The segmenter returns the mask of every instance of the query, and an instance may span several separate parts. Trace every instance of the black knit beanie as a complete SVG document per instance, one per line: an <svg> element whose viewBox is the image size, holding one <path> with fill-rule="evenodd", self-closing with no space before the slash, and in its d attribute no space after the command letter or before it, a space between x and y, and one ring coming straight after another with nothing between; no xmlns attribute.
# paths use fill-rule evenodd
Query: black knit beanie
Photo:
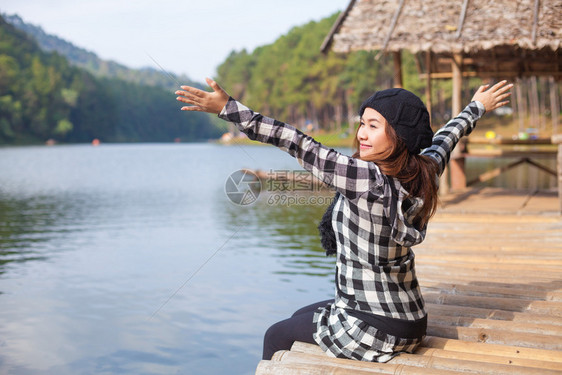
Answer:
<svg viewBox="0 0 562 375"><path fill-rule="evenodd" d="M377 111L385 118L408 148L409 153L414 154L419 154L421 150L430 146L432 142L433 132L430 126L429 114L421 99L414 94L404 89L398 88L392 88L377 92L363 102L360 108L359 115L361 118L366 108L371 108Z"/></svg>

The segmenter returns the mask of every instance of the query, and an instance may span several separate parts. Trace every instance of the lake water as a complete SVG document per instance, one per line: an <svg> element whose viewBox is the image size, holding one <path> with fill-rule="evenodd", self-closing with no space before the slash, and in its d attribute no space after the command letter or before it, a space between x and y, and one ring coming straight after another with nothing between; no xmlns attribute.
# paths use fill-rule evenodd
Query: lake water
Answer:
<svg viewBox="0 0 562 375"><path fill-rule="evenodd" d="M136 144L126 145L31 147L0 147L0 374L253 374L260 359L263 334L269 326L307 304L333 297L333 258L325 258L319 244L316 226L327 204L309 204L310 192L296 193L305 199L296 204L271 199L273 192L263 192L254 204L242 206L232 203L225 192L225 182L232 173L243 168L282 171L300 169L294 159L272 147L238 146L221 146L210 144ZM540 187L551 188L556 181L547 177ZM479 160L471 173L490 166Z"/></svg>

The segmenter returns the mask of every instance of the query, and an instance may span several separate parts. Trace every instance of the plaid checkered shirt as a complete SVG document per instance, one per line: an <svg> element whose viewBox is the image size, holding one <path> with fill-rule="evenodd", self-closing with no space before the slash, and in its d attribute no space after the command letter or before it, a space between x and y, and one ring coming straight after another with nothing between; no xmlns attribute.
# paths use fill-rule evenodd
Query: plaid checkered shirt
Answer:
<svg viewBox="0 0 562 375"><path fill-rule="evenodd" d="M386 362L399 352L412 352L419 344L422 338L406 338L390 335L366 323L354 312L358 311L388 319L414 322L426 317L423 300L415 273L412 247L424 241L426 228L417 228L412 222L424 202L419 198L411 197L397 179L384 175L376 164L351 157L326 147L288 124L264 116L249 109L231 97L218 117L233 123L251 139L276 146L295 157L302 166L324 182L334 187L340 194L333 211L332 222L337 241L335 302L317 311L314 318L317 328L314 339L331 356L369 361ZM483 105L476 101L471 103L457 116L435 133L432 145L421 153L436 160L441 174L448 162L451 152L461 137L470 133L476 122L484 113Z"/></svg>

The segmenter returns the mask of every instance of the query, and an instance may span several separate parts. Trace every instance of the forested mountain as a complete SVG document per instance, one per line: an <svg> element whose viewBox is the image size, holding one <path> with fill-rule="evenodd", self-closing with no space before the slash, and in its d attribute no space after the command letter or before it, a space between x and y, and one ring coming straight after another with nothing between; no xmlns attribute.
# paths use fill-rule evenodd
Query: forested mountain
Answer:
<svg viewBox="0 0 562 375"><path fill-rule="evenodd" d="M317 22L313 22L294 28L270 45L259 47L250 53L246 51L233 51L223 64L218 67L218 80L229 93L251 107L262 112L301 127L307 124L316 124L323 128L337 128L348 122L349 117L355 115L361 102L375 91L393 86L392 58L383 56L375 60L376 51L368 52L362 51L341 55L330 52L324 56L320 51L320 46L335 21L337 14ZM402 58L404 87L423 97L425 82L419 79L414 57L405 51ZM440 103L445 103L451 96L450 81L434 82L434 90L438 91L443 99ZM434 118L440 121L439 112L446 113L436 109Z"/></svg>
<svg viewBox="0 0 562 375"><path fill-rule="evenodd" d="M137 84L118 79L96 77L82 69L70 65L67 59L55 52L43 52L32 37L17 29L0 18L0 144L17 144L43 142L49 139L65 142L90 142L94 137L107 142L154 141L171 141L177 138L187 141L215 138L223 132L213 124L210 116L198 113L187 116L179 110L179 106L171 92L158 87Z"/></svg>
<svg viewBox="0 0 562 375"><path fill-rule="evenodd" d="M120 79L126 81L143 85L158 86L171 90L175 90L178 86L177 81L182 82L182 84L193 85L201 88L200 84L192 81L185 75L177 76L170 72L165 73L157 66L148 67L140 69L132 69L113 61L109 61L101 59L94 53L83 48L78 47L71 43L54 35L48 34L40 27L25 22L17 15L7 15L3 14L4 19L18 29L33 37L42 49L47 52L56 52L65 57L73 65L83 68L95 76ZM168 75L173 75L173 79Z"/></svg>

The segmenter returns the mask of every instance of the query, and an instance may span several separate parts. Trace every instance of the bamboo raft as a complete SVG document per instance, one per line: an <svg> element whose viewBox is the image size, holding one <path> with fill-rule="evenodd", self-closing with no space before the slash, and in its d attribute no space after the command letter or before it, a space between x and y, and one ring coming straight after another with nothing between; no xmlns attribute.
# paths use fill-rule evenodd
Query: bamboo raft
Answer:
<svg viewBox="0 0 562 375"><path fill-rule="evenodd" d="M260 361L255 375L324 374L467 374L562 374L562 219L558 211L557 193L516 194L494 189L480 189L443 198L443 206L430 225L426 241L416 248L417 273L428 310L428 335L414 354L401 354L386 363L371 363L327 357L318 346L296 342L290 351L278 351L270 361Z"/></svg>

